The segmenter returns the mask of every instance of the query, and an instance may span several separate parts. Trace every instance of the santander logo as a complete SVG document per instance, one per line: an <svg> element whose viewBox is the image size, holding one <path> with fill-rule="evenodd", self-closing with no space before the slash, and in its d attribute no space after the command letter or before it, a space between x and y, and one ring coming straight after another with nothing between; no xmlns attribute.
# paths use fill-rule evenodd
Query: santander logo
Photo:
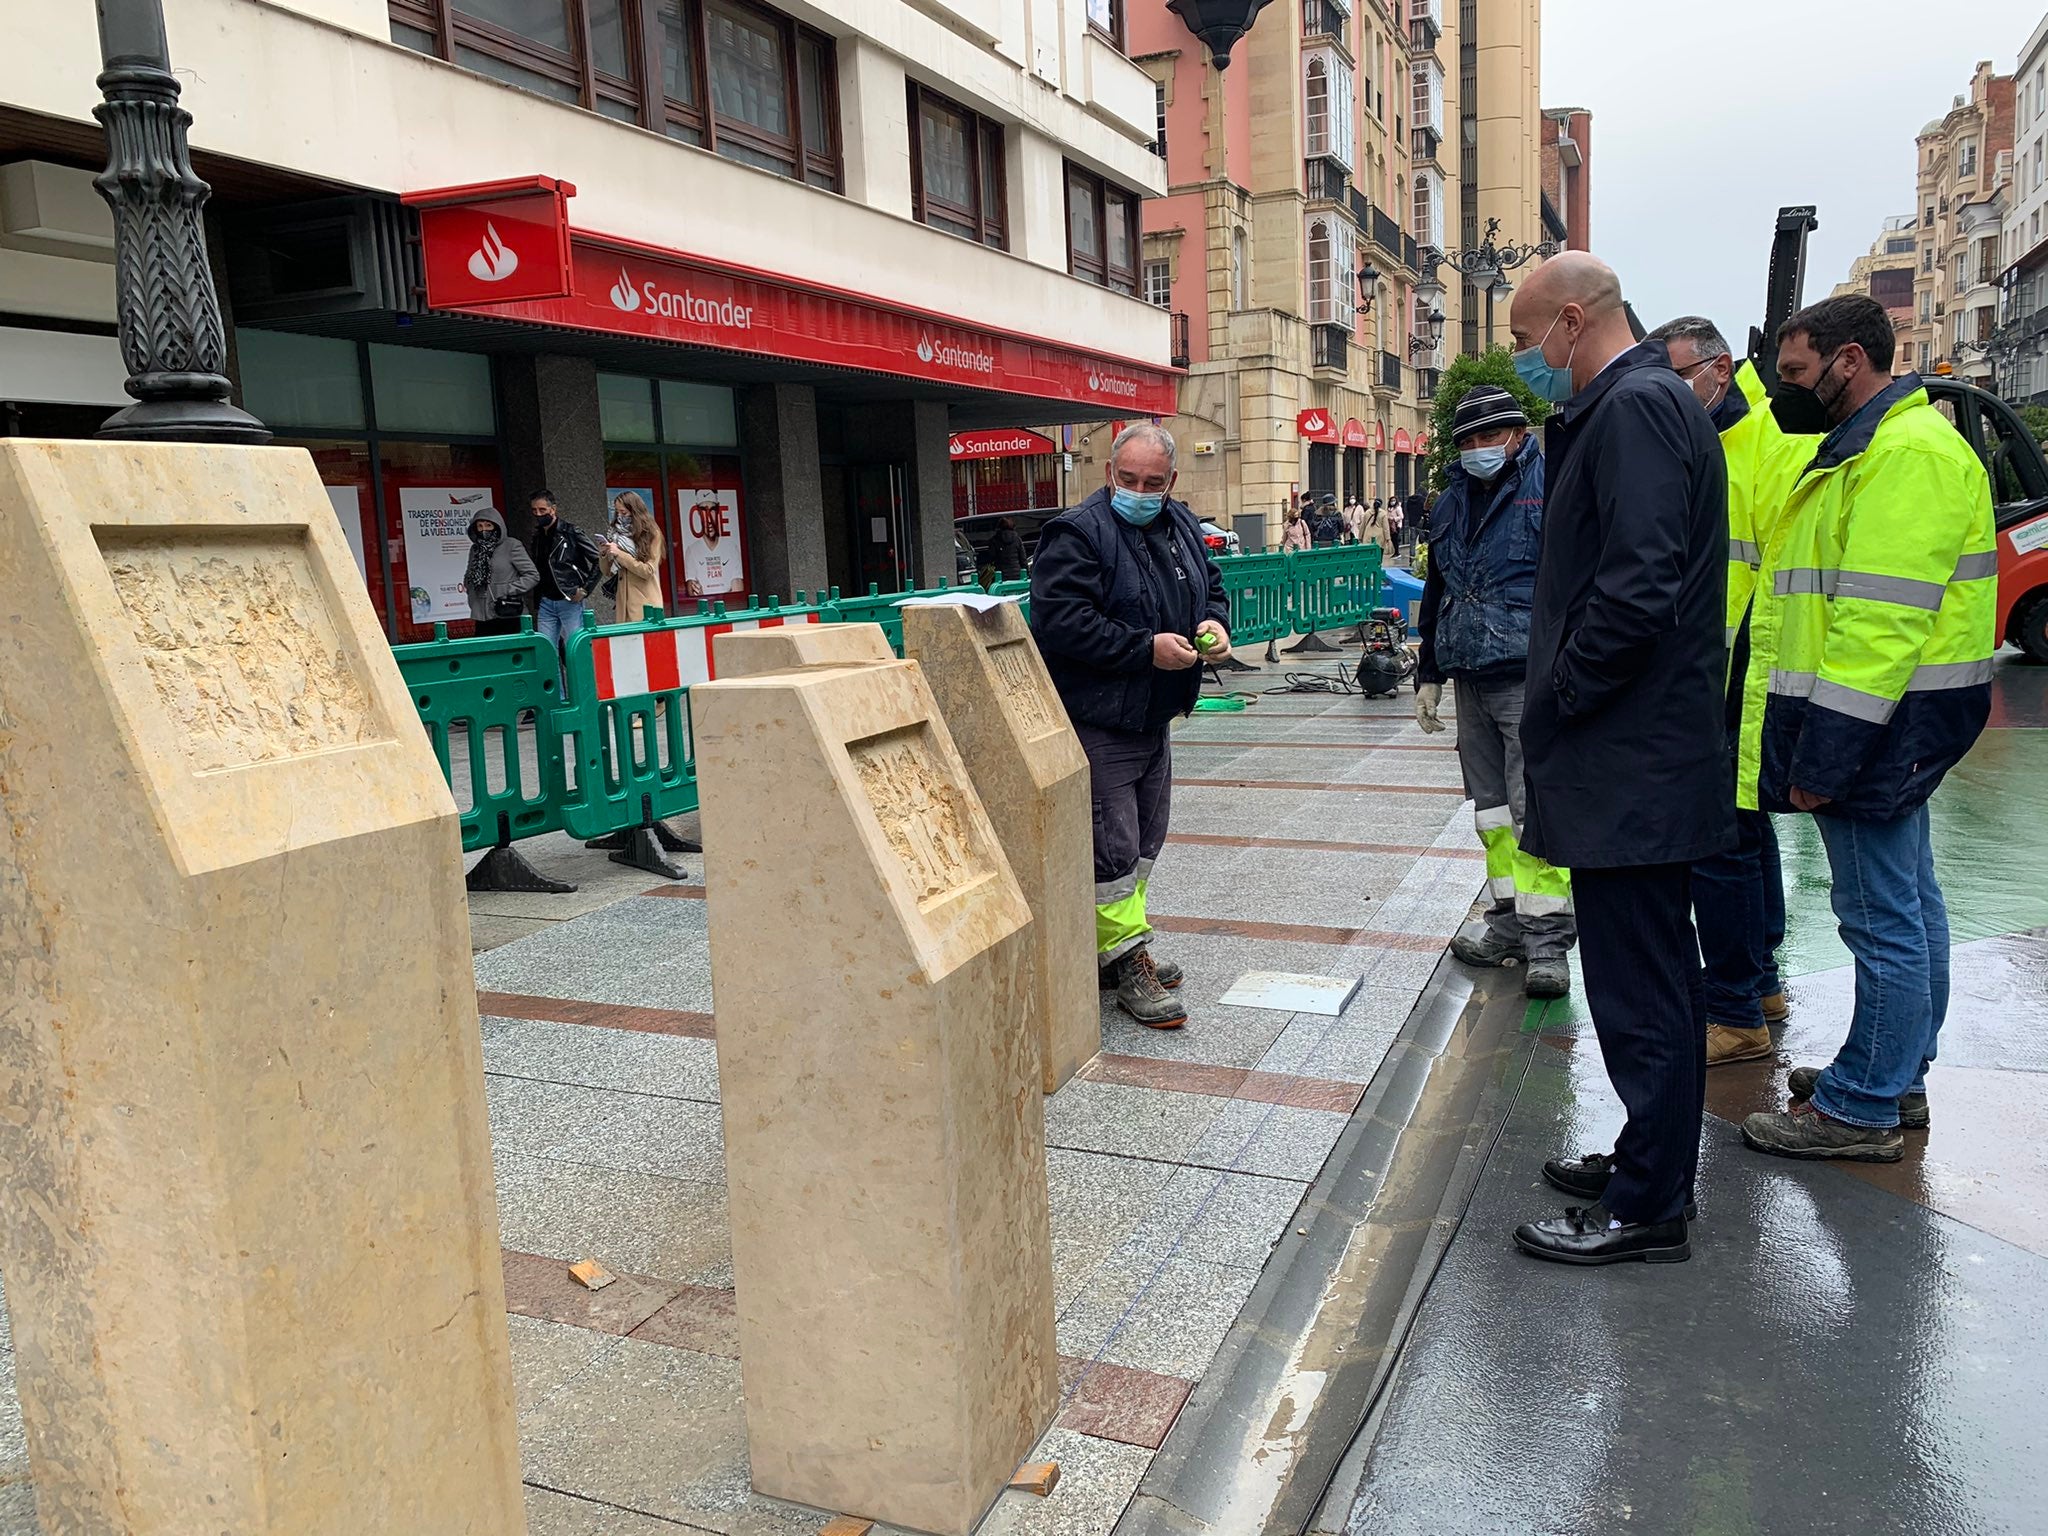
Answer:
<svg viewBox="0 0 2048 1536"><path fill-rule="evenodd" d="M916 355L920 362L928 365L933 362L935 353L928 337L922 337L916 349Z"/></svg>
<svg viewBox="0 0 2048 1536"><path fill-rule="evenodd" d="M619 311L631 314L644 310L649 317L733 330L752 329L758 316L754 307L731 297L709 298L689 288L666 288L651 278L636 285L630 273L622 267L616 280L607 291L611 304Z"/></svg>
<svg viewBox="0 0 2048 1536"><path fill-rule="evenodd" d="M480 282L495 283L510 277L519 267L519 259L516 253L504 243L492 223L487 221L484 236L479 246L469 257L467 264L469 273Z"/></svg>
<svg viewBox="0 0 2048 1536"><path fill-rule="evenodd" d="M1134 400L1138 394L1138 385L1136 381L1091 369L1087 377L1087 388L1094 393L1111 395Z"/></svg>
<svg viewBox="0 0 2048 1536"><path fill-rule="evenodd" d="M621 268L618 280L610 287L609 296L614 306L622 311L630 313L638 310L642 302L640 291L634 286L625 270Z"/></svg>
<svg viewBox="0 0 2048 1536"><path fill-rule="evenodd" d="M934 365L960 372L978 375L992 375L995 359L992 353L942 340L934 341L930 335L922 335L914 353L920 363L930 367Z"/></svg>
<svg viewBox="0 0 2048 1536"><path fill-rule="evenodd" d="M1302 431L1306 433L1321 433L1328 429L1329 424L1326 418L1319 414L1313 413L1304 417L1300 424Z"/></svg>

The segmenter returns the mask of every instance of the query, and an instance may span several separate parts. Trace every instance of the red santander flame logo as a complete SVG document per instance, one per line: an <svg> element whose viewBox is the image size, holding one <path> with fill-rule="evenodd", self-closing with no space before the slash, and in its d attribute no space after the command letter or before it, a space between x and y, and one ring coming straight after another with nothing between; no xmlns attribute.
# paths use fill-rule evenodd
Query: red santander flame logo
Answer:
<svg viewBox="0 0 2048 1536"><path fill-rule="evenodd" d="M628 273L622 266L617 281L610 287L609 296L612 304L621 311L630 313L639 310L643 299L638 288L634 286Z"/></svg>
<svg viewBox="0 0 2048 1536"><path fill-rule="evenodd" d="M1319 433L1328 429L1328 421L1319 414L1311 414L1303 418L1301 425L1303 432L1314 433Z"/></svg>
<svg viewBox="0 0 2048 1536"><path fill-rule="evenodd" d="M467 265L469 273L480 282L493 283L505 280L519 268L519 257L502 239L491 222L487 220L484 236L478 248L470 254Z"/></svg>

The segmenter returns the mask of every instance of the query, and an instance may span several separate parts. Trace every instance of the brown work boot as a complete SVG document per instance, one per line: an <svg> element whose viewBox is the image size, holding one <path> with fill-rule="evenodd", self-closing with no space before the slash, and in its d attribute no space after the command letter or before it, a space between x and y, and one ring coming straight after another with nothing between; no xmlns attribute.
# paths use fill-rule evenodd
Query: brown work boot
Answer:
<svg viewBox="0 0 2048 1536"><path fill-rule="evenodd" d="M1742 1136L1753 1149L1780 1156L1805 1160L1832 1159L1893 1163L1903 1156L1903 1138L1899 1129L1856 1126L1830 1117L1806 1100L1795 1102L1788 1112L1754 1112L1743 1121Z"/></svg>
<svg viewBox="0 0 2048 1536"><path fill-rule="evenodd" d="M1766 1024L1782 1024L1789 1016L1789 1003L1782 989L1765 995L1760 1000L1760 1008Z"/></svg>
<svg viewBox="0 0 2048 1536"><path fill-rule="evenodd" d="M1142 1025L1156 1029L1180 1028L1187 1021L1187 1011L1161 983L1157 969L1147 947L1141 945L1116 964L1116 1002L1121 1009Z"/></svg>
<svg viewBox="0 0 2048 1536"><path fill-rule="evenodd" d="M1931 1127L1931 1113L1926 1092L1913 1093L1909 1092L1898 1100L1899 1124L1902 1129L1924 1130ZM1798 1101L1810 1099L1823 1068L1814 1067L1800 1067L1792 1069L1787 1080L1787 1090L1793 1100Z"/></svg>
<svg viewBox="0 0 2048 1536"><path fill-rule="evenodd" d="M1706 1065L1710 1067L1771 1056L1773 1049L1768 1027L1741 1028L1710 1022L1707 1027L1707 1044Z"/></svg>

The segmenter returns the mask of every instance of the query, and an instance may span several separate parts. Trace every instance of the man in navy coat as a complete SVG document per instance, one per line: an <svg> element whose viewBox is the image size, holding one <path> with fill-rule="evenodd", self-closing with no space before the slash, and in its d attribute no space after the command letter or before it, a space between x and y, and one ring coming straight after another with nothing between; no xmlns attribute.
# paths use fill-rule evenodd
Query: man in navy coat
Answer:
<svg viewBox="0 0 2048 1536"><path fill-rule="evenodd" d="M1526 849L1572 871L1585 989L1606 1067L1629 1116L1611 1152L1547 1162L1545 1179L1588 1203L1517 1229L1516 1243L1539 1257L1578 1264L1684 1260L1704 1103L1705 1019L1701 963L1689 902L1693 862L1732 846L1736 829L1724 779L1726 472L1716 431L1659 342L1636 343L1615 272L1588 253L1570 251L1542 265L1517 291L1510 316L1519 375L1534 391L1561 405L1546 425L1547 484L1542 545L1534 590L1522 733L1527 785Z"/></svg>

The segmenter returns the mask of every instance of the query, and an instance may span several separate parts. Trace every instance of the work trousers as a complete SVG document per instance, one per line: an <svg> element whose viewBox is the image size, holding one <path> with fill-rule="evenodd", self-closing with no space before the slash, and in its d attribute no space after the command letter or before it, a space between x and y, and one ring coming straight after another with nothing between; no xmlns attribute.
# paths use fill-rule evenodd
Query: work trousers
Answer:
<svg viewBox="0 0 2048 1536"><path fill-rule="evenodd" d="M1785 908L1780 857L1774 829L1769 813L1738 809L1736 816L1738 839L1735 847L1694 863L1693 894L1699 941L1704 961L1706 1013L1711 1022L1747 1030L1764 1026L1760 999L1781 991L1776 955L1785 935Z"/></svg>
<svg viewBox="0 0 2048 1536"><path fill-rule="evenodd" d="M1098 964L1106 967L1144 944L1151 934L1146 909L1150 874L1166 836L1171 800L1170 729L1131 733L1083 725L1075 728L1090 765Z"/></svg>
<svg viewBox="0 0 2048 1536"><path fill-rule="evenodd" d="M1519 732L1525 691L1521 682L1485 686L1462 678L1454 679L1457 714L1457 750L1465 794L1474 802L1478 836L1485 849L1491 905L1486 915L1487 932L1496 942L1522 950L1530 961L1562 958L1576 939L1569 873L1521 849L1519 840L1525 819L1526 790Z"/></svg>
<svg viewBox="0 0 2048 1536"><path fill-rule="evenodd" d="M1694 1188L1705 1096L1706 1022L1699 950L1691 917L1690 864L1575 870L1574 882L1584 987L1607 1072L1628 1116L1614 1148L1615 1167L1603 1200L1613 1215L1627 1224L1677 1219Z"/></svg>

